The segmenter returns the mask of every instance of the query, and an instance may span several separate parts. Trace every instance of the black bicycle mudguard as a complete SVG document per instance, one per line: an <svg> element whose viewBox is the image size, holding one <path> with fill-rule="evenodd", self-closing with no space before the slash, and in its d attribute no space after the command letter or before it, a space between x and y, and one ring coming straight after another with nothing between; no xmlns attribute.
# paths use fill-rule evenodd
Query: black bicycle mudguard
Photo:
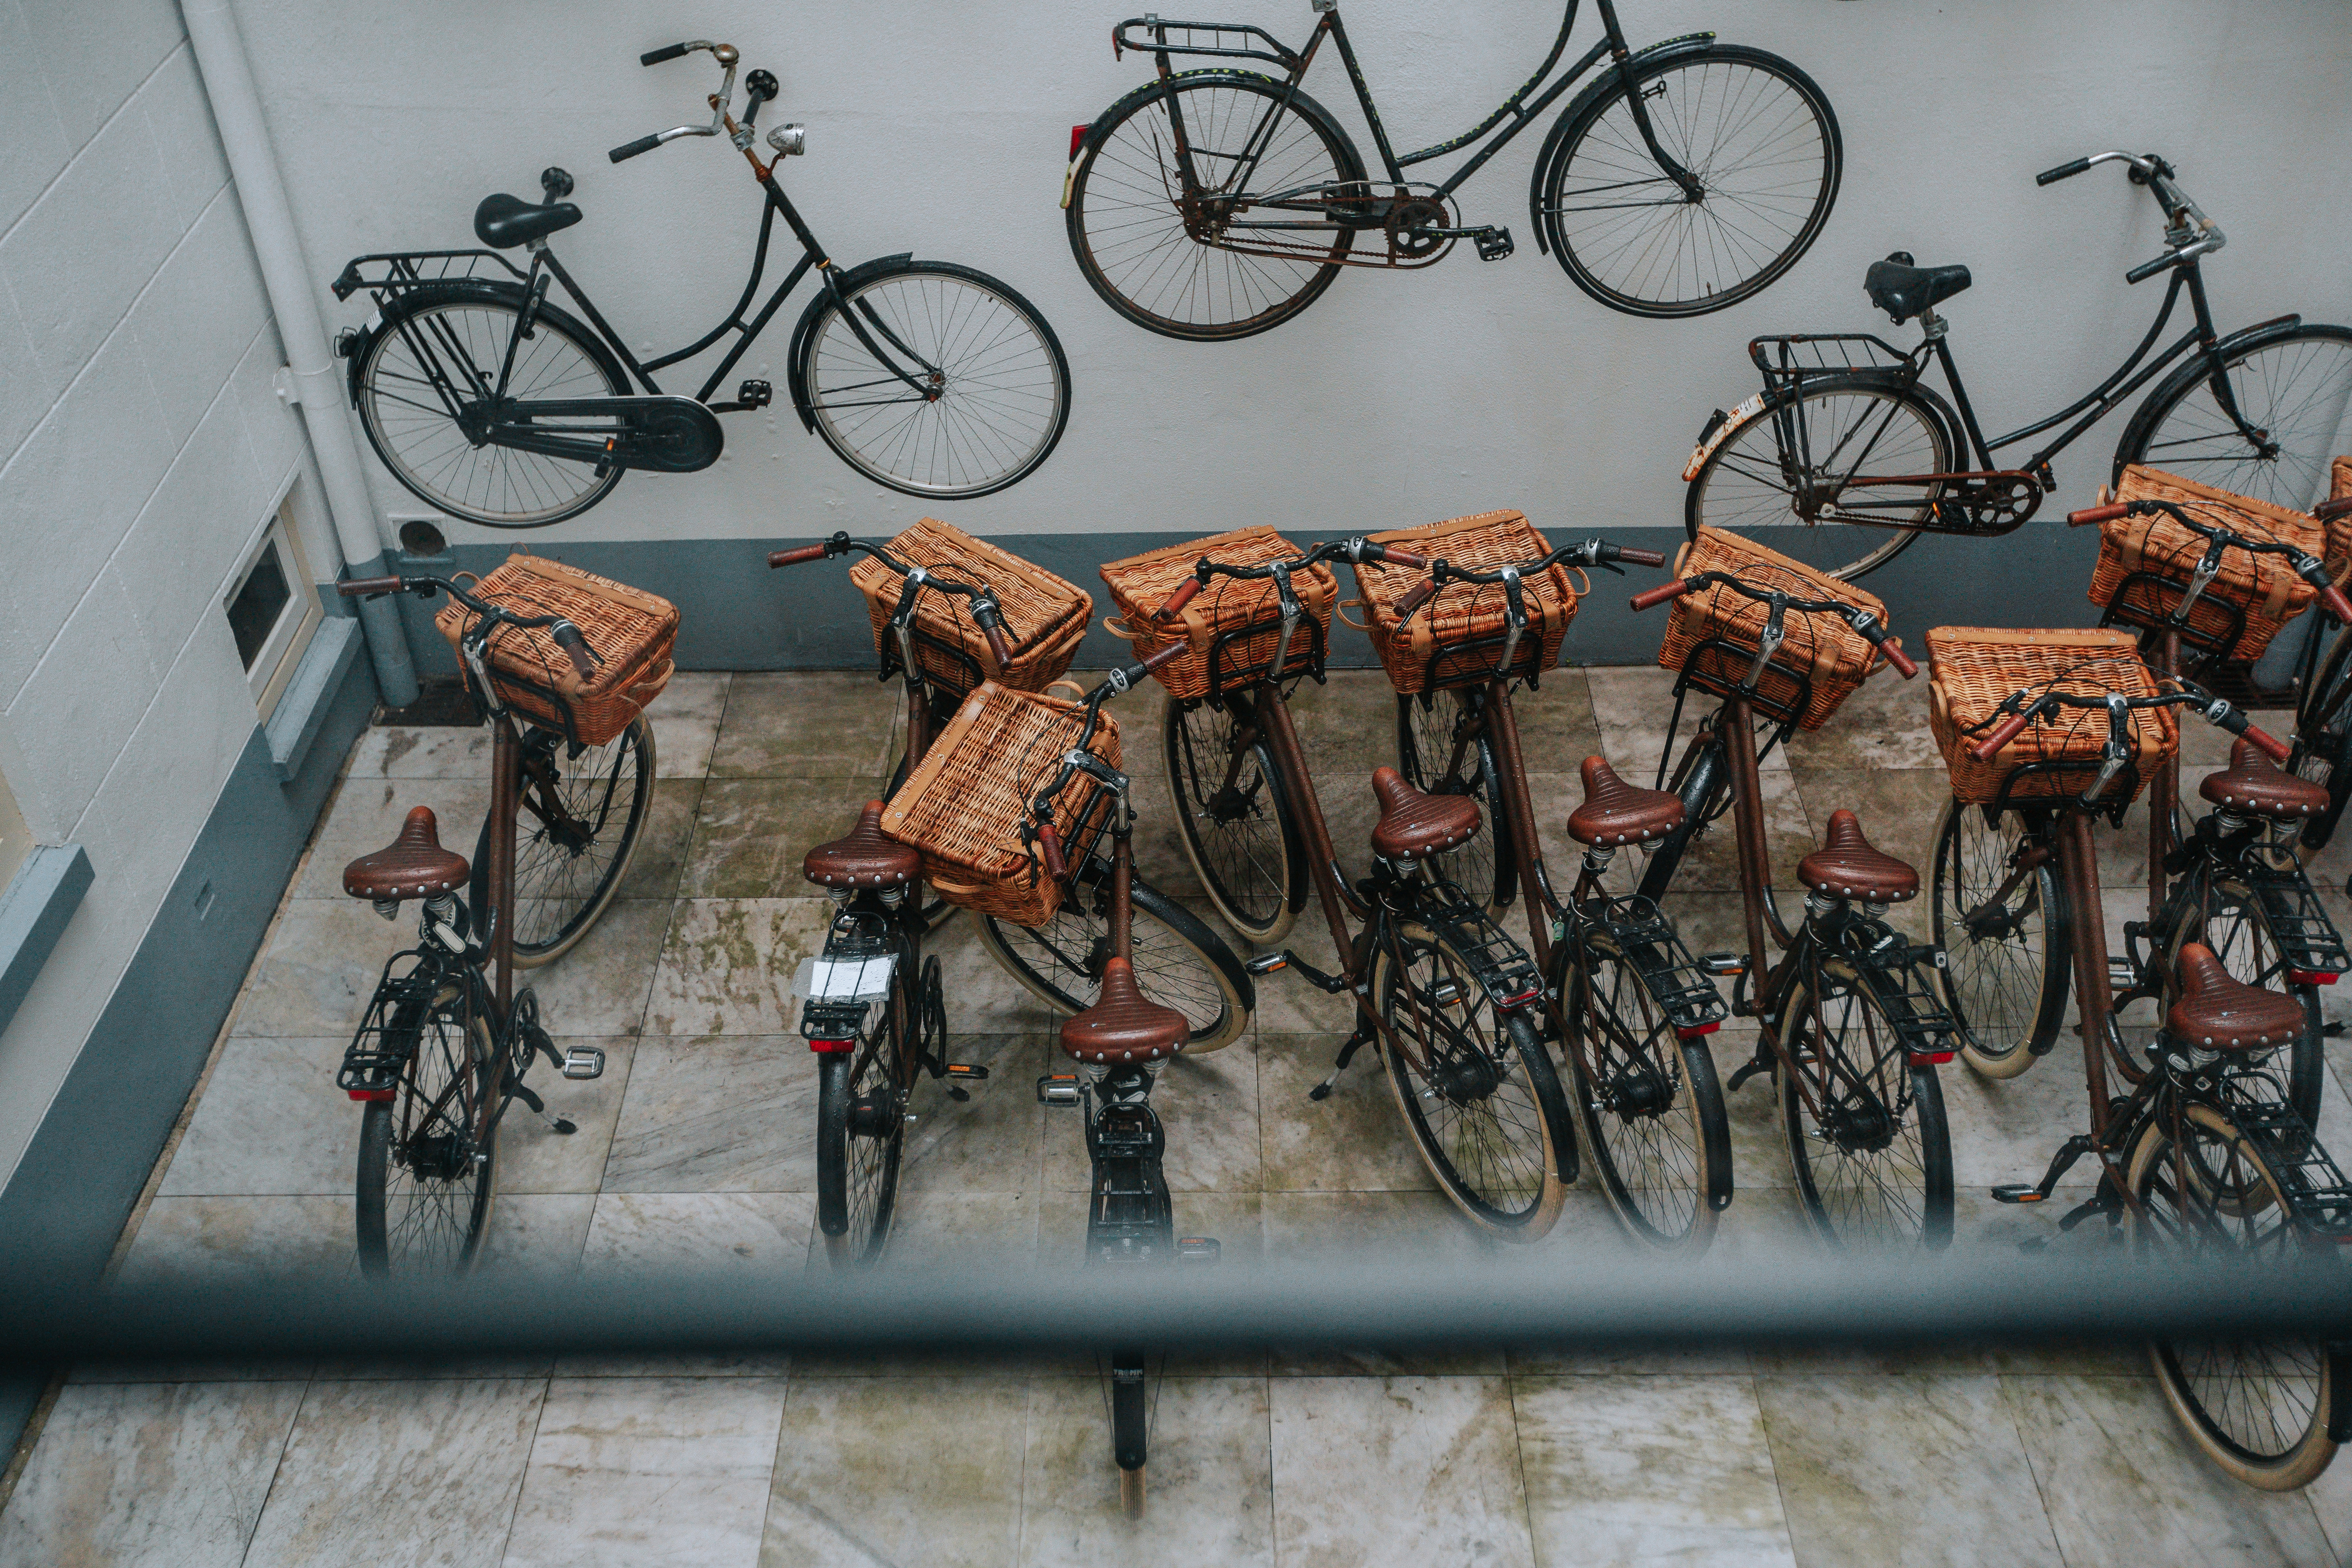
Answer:
<svg viewBox="0 0 2352 1568"><path fill-rule="evenodd" d="M1559 115L1534 161L1530 173L1529 212L1540 254L1549 254L1541 211L1543 184L1559 152L1568 129L1585 107L1599 98L1622 90L1623 82L1651 66L1672 59L1705 53L1713 47L1717 36L1711 31L1671 37L1633 52L1622 63L1612 64L1571 100L1567 108Z"/></svg>
<svg viewBox="0 0 2352 1568"><path fill-rule="evenodd" d="M805 431L814 434L814 416L803 368L804 346L821 310L832 301L836 289L845 293L886 270L909 263L914 253L907 252L871 259L837 273L828 270L819 275L820 287L797 321L786 353L788 393Z"/></svg>
<svg viewBox="0 0 2352 1568"><path fill-rule="evenodd" d="M2328 1440L2340 1445L2352 1442L2352 1342L2336 1342L2328 1344L2326 1351L2331 1396L2331 1405L2326 1431Z"/></svg>

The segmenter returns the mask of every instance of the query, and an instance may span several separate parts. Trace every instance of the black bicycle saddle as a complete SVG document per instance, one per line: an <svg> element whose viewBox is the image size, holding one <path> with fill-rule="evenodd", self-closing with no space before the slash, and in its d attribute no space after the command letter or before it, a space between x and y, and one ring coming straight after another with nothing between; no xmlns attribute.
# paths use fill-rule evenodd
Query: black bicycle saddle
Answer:
<svg viewBox="0 0 2352 1568"><path fill-rule="evenodd" d="M526 244L582 221L582 213L575 204L561 201L540 205L530 204L509 194L499 193L485 197L478 206L473 226L477 236L485 245L502 249Z"/></svg>
<svg viewBox="0 0 2352 1568"><path fill-rule="evenodd" d="M1913 266L1908 253L1895 252L1886 259L1870 264L1865 276L1865 291L1874 304L1886 310L1897 326L1941 301L1969 289L1972 280L1969 268L1964 264L1925 268Z"/></svg>

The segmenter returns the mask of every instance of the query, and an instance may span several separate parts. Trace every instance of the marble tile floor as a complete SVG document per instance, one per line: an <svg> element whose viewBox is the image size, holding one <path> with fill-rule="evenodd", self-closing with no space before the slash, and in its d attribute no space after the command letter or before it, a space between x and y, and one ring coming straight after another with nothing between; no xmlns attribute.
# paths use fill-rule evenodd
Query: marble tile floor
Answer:
<svg viewBox="0 0 2352 1568"><path fill-rule="evenodd" d="M1164 1367L1156 1388L1150 1513L1139 1528L1119 1517L1100 1381L1075 1366L776 1359L563 1360L417 1374L353 1364L74 1370L57 1396L0 1521L0 1564L979 1564L1870 1563L2352 1563L2352 1460L2302 1495L2267 1496L2229 1483L2178 1437L2136 1349L1931 1345L1912 1355L1712 1352L1656 1356L1321 1352ZM606 1078L548 1091L579 1131L561 1139L529 1117L506 1125L492 1261L800 1265L813 1228L814 1073L796 1035L788 979L824 921L797 872L806 844L844 830L895 758L887 700L865 675L681 675L656 710L660 778L653 823L620 901L575 953L534 975L552 1032L605 1048ZM360 742L121 1256L129 1273L349 1267L353 1113L331 1081L344 1039L383 959L408 937L338 893L338 870L425 802L469 832L488 762L479 731L373 729ZM1219 1236L1229 1258L1338 1256L1370 1237L1468 1258L1482 1249L1428 1182L1381 1079L1360 1066L1324 1103L1305 1100L1337 1041L1326 1000L1271 980L1254 1032L1223 1053L1172 1064L1160 1091L1181 1224ZM942 942L961 1056L994 1069L968 1104L919 1103L894 1252L911 1260L1074 1259L1083 1230L1085 1169L1075 1121L1035 1105L1029 1081L1055 1063L1050 1018L987 960L960 922ZM1856 808L1875 842L1923 861L1943 791L1924 693L1881 678L1824 731L1799 737L1765 773L1775 855L1800 854L1837 805ZM2056 1216L1975 1201L1987 1183L2032 1177L2079 1111L2062 1061L2005 1085L1945 1070L1967 1238L2000 1243L2049 1230ZM1560 670L1521 701L1536 799L1549 828L1579 796L1574 769L1596 747L1630 778L1655 768L1667 703L1658 670ZM1377 671L1337 673L1303 720L1343 856L1354 860L1371 812L1360 773L1385 753L1392 701ZM1731 1098L1739 1191L1717 1247L1769 1247L1800 1228L1765 1088ZM1737 921L1729 857L1706 856L1675 910L1696 931ZM1622 1254L1589 1179L1546 1247ZM1145 818L1140 868L1174 896L1202 902L1175 838ZM2336 1045L2330 1124L2351 1127L2352 1048ZM1153 693L1122 705L1132 735L1156 734ZM2341 840L2318 868L2339 889L2352 856ZM1748 1049L1738 1029L1715 1037L1727 1071ZM1146 814L1165 795L1150 764L1138 770Z"/></svg>

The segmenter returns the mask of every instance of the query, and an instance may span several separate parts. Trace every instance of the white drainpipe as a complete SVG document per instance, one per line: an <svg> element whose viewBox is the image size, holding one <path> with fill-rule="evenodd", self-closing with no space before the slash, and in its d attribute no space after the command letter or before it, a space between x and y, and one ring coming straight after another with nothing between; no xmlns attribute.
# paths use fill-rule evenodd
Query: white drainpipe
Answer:
<svg viewBox="0 0 2352 1568"><path fill-rule="evenodd" d="M182 14L227 158L276 321L288 355L297 405L301 409L321 477L340 552L354 575L380 575L384 552L346 409L343 374L330 349L239 31L227 0L181 0ZM397 707L415 700L419 689L394 599L362 601L357 608L383 702Z"/></svg>

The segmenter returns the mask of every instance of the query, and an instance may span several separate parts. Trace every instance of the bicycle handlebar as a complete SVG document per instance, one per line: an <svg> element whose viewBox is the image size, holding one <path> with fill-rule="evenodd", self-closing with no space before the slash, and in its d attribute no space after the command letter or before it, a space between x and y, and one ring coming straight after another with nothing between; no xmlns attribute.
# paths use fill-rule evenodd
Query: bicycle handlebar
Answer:
<svg viewBox="0 0 2352 1568"><path fill-rule="evenodd" d="M2244 710L2183 680L2180 690L2142 697L2047 691L2008 715L1968 749L1977 762L1989 763L2036 719L2065 707L2106 709L2110 714L2110 733L2105 757L2111 765L2084 799L2095 797L2128 752L2123 742L2129 711L2170 706L2189 706L2216 727L2250 741L2276 762L2284 763L2291 754L2291 747L2255 726ZM2007 700L2003 708L2027 696L2022 689Z"/></svg>
<svg viewBox="0 0 2352 1568"><path fill-rule="evenodd" d="M1053 802L1082 769L1079 758L1089 758L1095 764L1087 771L1099 778L1098 769L1110 773L1123 789L1125 778L1098 759L1091 759L1087 749L1098 729L1101 706L1112 697L1138 688L1154 671L1187 652L1189 644L1178 640L1165 645L1137 664L1114 668L1084 700L1086 718L1079 735L1066 755L1052 783L1032 797L1029 818L1034 822L1040 854L1048 873L1058 882L1066 879L1067 868L1059 836L1054 825Z"/></svg>
<svg viewBox="0 0 2352 1568"><path fill-rule="evenodd" d="M2272 554L2284 557L2291 570L2317 590L2319 601L2326 612L2340 625L2352 625L2352 602L2330 581L2324 563L2288 543L2250 539L2218 524L2201 522L2182 504L2149 498L2080 510L2067 514L2069 525L2102 523L2129 515L2162 512L2210 543L2191 580L2199 591L2218 569L2222 552L2234 547L2252 555ZM2176 614L2186 614L2186 602Z"/></svg>
<svg viewBox="0 0 2352 1568"><path fill-rule="evenodd" d="M2126 163L2133 183L2148 185L2168 219L2168 251L2126 272L2126 284L2135 285L2195 258L2219 251L2227 244L2226 235L2178 184L2173 168L2159 155L2110 150L2080 158L2037 174L2037 186L2073 177L2105 162Z"/></svg>
<svg viewBox="0 0 2352 1568"><path fill-rule="evenodd" d="M442 591L480 616L478 635L469 628L467 635L485 637L499 624L523 630L546 629L583 679L591 677L601 659L574 624L561 616L523 616L494 602L483 600L449 580L427 574L407 576L392 575L346 580L336 584L337 593L347 598L372 597L393 593L408 593L427 598Z"/></svg>
<svg viewBox="0 0 2352 1568"><path fill-rule="evenodd" d="M675 58L681 58L697 46L682 42L642 54L640 58L641 67L648 67Z"/></svg>
<svg viewBox="0 0 2352 1568"><path fill-rule="evenodd" d="M344 580L336 585L338 593L344 597L361 597L404 591L405 585L399 576L383 576L371 578Z"/></svg>
<svg viewBox="0 0 2352 1568"><path fill-rule="evenodd" d="M1636 612L1642 612L1689 592L1693 586L1691 583L1678 579L1633 595L1630 601L1630 607Z"/></svg>
<svg viewBox="0 0 2352 1568"><path fill-rule="evenodd" d="M1902 650L1890 627L1882 625L1868 610L1834 601L1811 601L1793 598L1780 590L1756 589L1727 572L1712 571L1664 584L1633 596L1630 606L1637 612L1707 585L1727 587L1750 599L1772 606L1765 630L1766 646L1759 645L1759 652L1766 657L1779 646L1778 629L1783 611L1794 610L1803 614L1826 615L1843 620L1856 634L1874 646L1906 681L1916 676L1918 667Z"/></svg>
<svg viewBox="0 0 2352 1568"><path fill-rule="evenodd" d="M1371 562L1420 569L1430 564L1425 557L1394 545L1385 545L1357 535L1316 545L1296 559L1243 566L1217 563L1204 556L1195 563L1193 582L1180 585L1153 616L1154 620L1165 620L1182 609L1213 576L1221 575L1247 580L1263 580L1306 570L1323 562L1344 558L1353 564Z"/></svg>
<svg viewBox="0 0 2352 1568"><path fill-rule="evenodd" d="M2352 495L2320 501L2314 509L2315 518L2323 523L2352 515Z"/></svg>
<svg viewBox="0 0 2352 1568"><path fill-rule="evenodd" d="M687 136L715 136L726 130L740 53L732 45L704 39L679 43L646 52L640 57L641 66L648 67L698 51L709 51L725 71L719 91L710 97L713 117L709 125L683 125L640 138L609 151L608 159L615 164L644 153L673 139ZM754 98L754 114L761 100Z"/></svg>
<svg viewBox="0 0 2352 1568"><path fill-rule="evenodd" d="M2035 176L2036 186L2044 186L2085 172L2094 166L2093 160L2086 156L2042 172ZM653 57L648 56L646 63L651 63Z"/></svg>
<svg viewBox="0 0 2352 1568"><path fill-rule="evenodd" d="M902 563L881 545L851 538L844 531L819 543L771 552L768 558L771 570L858 551L872 556L901 577L901 599L888 624L902 631L910 626L915 604L924 587L968 598L971 618L982 631L1000 670L1013 660L1015 649L1005 631L1001 608L991 587L969 584L934 576L925 568ZM906 661L912 675L910 651Z"/></svg>

